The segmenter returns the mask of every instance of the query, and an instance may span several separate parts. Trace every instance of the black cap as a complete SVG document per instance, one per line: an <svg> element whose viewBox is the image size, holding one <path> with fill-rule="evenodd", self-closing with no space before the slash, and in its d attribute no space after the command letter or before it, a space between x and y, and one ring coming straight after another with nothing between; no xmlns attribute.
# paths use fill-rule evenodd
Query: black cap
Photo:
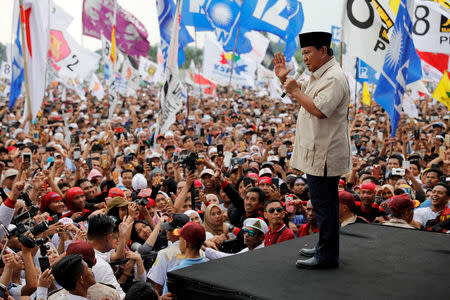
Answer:
<svg viewBox="0 0 450 300"><path fill-rule="evenodd" d="M302 48L310 46L314 46L318 49L319 49L323 46L330 47L331 44L332 34L327 32L306 32L308 33L303 33L299 34L300 47Z"/></svg>
<svg viewBox="0 0 450 300"><path fill-rule="evenodd" d="M162 224L161 223L161 228L167 230L171 231L177 228L182 228L185 224L189 222L190 220L189 216L186 215L181 213L175 213L169 220L169 221Z"/></svg>

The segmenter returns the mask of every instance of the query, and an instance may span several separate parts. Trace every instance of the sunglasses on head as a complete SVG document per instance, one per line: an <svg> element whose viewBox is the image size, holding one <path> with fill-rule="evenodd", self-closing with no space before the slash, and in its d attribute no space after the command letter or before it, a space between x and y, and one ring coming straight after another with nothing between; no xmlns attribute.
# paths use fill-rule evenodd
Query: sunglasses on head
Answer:
<svg viewBox="0 0 450 300"><path fill-rule="evenodd" d="M244 235L247 234L251 237L253 237L256 233L257 232L253 230L249 230L245 228L244 227L243 232Z"/></svg>
<svg viewBox="0 0 450 300"><path fill-rule="evenodd" d="M275 208L269 208L267 211L272 214L273 213L276 211L276 212L281 213L283 212L283 208L279 207Z"/></svg>

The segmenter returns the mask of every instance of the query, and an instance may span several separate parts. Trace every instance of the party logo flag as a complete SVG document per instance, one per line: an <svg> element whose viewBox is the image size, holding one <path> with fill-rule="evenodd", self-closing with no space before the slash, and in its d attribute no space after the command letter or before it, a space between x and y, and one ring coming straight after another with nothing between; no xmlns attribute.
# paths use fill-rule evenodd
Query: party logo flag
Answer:
<svg viewBox="0 0 450 300"><path fill-rule="evenodd" d="M368 89L367 84L365 81L363 84L363 91L362 102L368 106L370 107L371 103L371 101L370 94Z"/></svg>
<svg viewBox="0 0 450 300"><path fill-rule="evenodd" d="M444 75L443 76L432 95L433 98L437 100L443 104L450 110L450 82L447 71L444 71Z"/></svg>
<svg viewBox="0 0 450 300"><path fill-rule="evenodd" d="M24 80L24 65L23 59L22 46L20 40L20 18L17 18L17 24L16 37L15 41L13 45L13 56L11 84L9 102L7 107L11 110L14 106L16 101L21 92L22 84Z"/></svg>
<svg viewBox="0 0 450 300"><path fill-rule="evenodd" d="M382 72L374 94L374 99L388 112L391 122L391 136L395 135L402 111L401 102L402 95L404 94L407 85L420 79L422 75L420 59L415 49L412 37L412 23L406 5L406 0L402 0L399 7L397 16L392 34L390 43L388 47Z"/></svg>

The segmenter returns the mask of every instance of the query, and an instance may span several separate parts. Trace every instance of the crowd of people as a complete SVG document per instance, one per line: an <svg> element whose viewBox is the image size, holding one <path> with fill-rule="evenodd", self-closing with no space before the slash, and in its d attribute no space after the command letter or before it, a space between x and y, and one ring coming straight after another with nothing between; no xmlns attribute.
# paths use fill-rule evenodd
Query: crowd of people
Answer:
<svg viewBox="0 0 450 300"><path fill-rule="evenodd" d="M304 173L289 166L294 146L299 105L272 100L249 89L232 90L218 89L215 98L189 96L188 107L177 114L176 121L164 135L157 132L159 101L157 86L142 86L135 97L122 97L112 117L108 117L108 99L98 100L85 89L87 100L82 102L76 93L56 84L48 89L40 112L33 122L30 117L20 122L25 99L19 99L13 112L8 110L7 99L1 101L0 169L1 179L0 234L2 245L0 288L3 300L25 296L41 299L57 299L64 294L70 299L76 296L91 299L176 299L176 293L167 282L167 272L207 261L258 249L319 232ZM427 99L416 101L421 113L417 120L402 116L395 138L390 138L389 116L378 105L350 107L349 115L353 169L339 180L339 206L341 227L354 223L375 223L418 230L450 232L449 196L450 152L449 113L443 105Z"/></svg>

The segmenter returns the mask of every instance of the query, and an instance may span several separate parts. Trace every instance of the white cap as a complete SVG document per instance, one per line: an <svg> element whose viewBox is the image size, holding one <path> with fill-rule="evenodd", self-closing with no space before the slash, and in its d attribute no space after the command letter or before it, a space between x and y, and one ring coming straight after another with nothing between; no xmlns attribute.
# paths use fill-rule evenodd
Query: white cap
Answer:
<svg viewBox="0 0 450 300"><path fill-rule="evenodd" d="M248 227L253 228L258 230L264 234L266 234L268 230L268 227L266 223L262 220L258 218L246 218L243 223L244 227Z"/></svg>
<svg viewBox="0 0 450 300"><path fill-rule="evenodd" d="M268 157L267 161L272 162L279 162L279 160L278 156L274 155Z"/></svg>
<svg viewBox="0 0 450 300"><path fill-rule="evenodd" d="M268 168L264 168L260 170L259 175L261 178L264 174L268 174L272 175L273 174L271 170Z"/></svg>
<svg viewBox="0 0 450 300"><path fill-rule="evenodd" d="M137 173L139 174L134 175L132 179L132 186L135 191L138 191L147 188L147 181L143 174Z"/></svg>
<svg viewBox="0 0 450 300"><path fill-rule="evenodd" d="M208 155L211 157L213 153L217 153L217 148L216 147L212 147L208 152Z"/></svg>
<svg viewBox="0 0 450 300"><path fill-rule="evenodd" d="M213 176L214 176L214 171L210 169L205 169L201 172L200 177L201 179L202 177L202 176L207 174Z"/></svg>

